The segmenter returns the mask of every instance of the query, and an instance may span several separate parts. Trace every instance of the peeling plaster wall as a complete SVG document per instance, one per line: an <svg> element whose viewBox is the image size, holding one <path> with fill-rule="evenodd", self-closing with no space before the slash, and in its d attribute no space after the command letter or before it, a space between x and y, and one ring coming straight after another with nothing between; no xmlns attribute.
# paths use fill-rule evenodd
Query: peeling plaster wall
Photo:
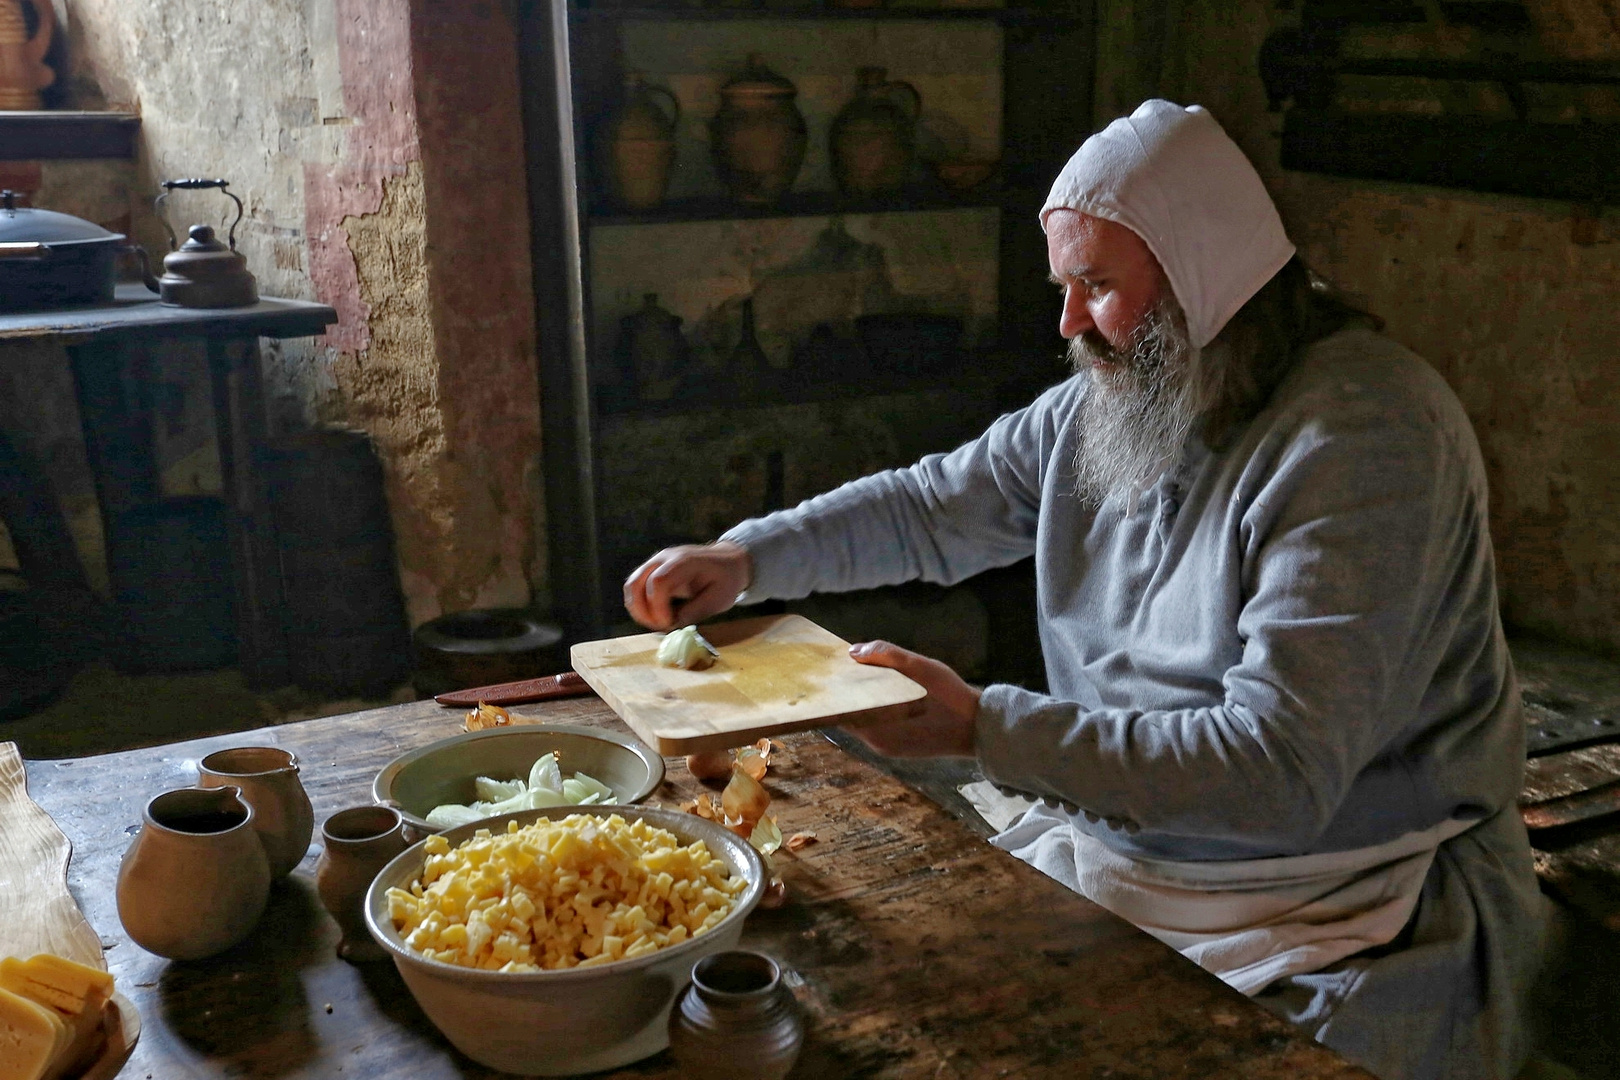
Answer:
<svg viewBox="0 0 1620 1080"><path fill-rule="evenodd" d="M1620 650L1620 454L1613 449L1620 420L1620 304L1620 217L1612 210L1582 224L1591 243L1573 242L1573 208L1565 203L1285 172L1278 164L1280 117L1268 112L1254 59L1267 33L1289 16L1258 0L1182 2L1157 88L1169 97L1207 106L1255 162L1274 193L1291 234L1309 263L1388 319L1387 333L1427 358L1456 389L1479 435L1490 477L1492 528L1505 618L1511 623L1610 651ZM1103 58L1108 85L1152 90L1139 56Z"/></svg>
<svg viewBox="0 0 1620 1080"><path fill-rule="evenodd" d="M35 201L129 229L154 252L167 248L162 226L145 207L159 179L177 176L225 176L248 207L238 240L264 294L326 301L341 321L322 339L267 344L265 370L276 422L283 428L317 421L360 426L372 434L383 460L412 623L477 604L521 605L545 589L538 486L539 406L527 244L524 169L514 31L498 2L438 4L422 0L67 0L74 105L132 108L143 116L139 158L114 176L46 162ZM173 196L173 223L228 223L228 202L215 193Z"/></svg>

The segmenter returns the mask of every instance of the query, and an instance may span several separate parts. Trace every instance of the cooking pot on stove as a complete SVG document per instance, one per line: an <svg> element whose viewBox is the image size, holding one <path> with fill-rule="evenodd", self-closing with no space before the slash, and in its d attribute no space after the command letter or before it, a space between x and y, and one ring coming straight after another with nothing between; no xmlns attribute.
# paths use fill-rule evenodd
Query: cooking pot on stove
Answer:
<svg viewBox="0 0 1620 1080"><path fill-rule="evenodd" d="M159 284L151 273L145 251L125 238L87 220L63 213L17 206L17 193L0 190L0 311L42 310L79 305L112 303L116 276L116 257L127 252L140 255L145 286L157 293Z"/></svg>

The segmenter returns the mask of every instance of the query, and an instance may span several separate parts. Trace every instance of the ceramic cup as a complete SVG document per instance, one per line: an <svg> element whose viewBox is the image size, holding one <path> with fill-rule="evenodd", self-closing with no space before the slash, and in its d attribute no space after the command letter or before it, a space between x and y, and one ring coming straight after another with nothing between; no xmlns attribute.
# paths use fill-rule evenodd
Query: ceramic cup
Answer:
<svg viewBox="0 0 1620 1080"><path fill-rule="evenodd" d="M253 828L256 813L235 785L210 788L184 788L161 793L146 804L142 826L121 862L116 889L117 910L127 933L136 944L157 955L180 960L200 959L225 950L246 937L266 908L271 877L265 851Z"/></svg>
<svg viewBox="0 0 1620 1080"><path fill-rule="evenodd" d="M677 999L669 1020L670 1051L684 1076L695 1078L725 1077L729 1080L782 1080L790 1072L802 1048L805 1029L794 998L781 981L780 967L767 955L745 950L730 950L704 957L693 966L690 984Z"/></svg>
<svg viewBox="0 0 1620 1080"><path fill-rule="evenodd" d="M389 954L373 940L366 927L362 904L368 889L379 870L408 846L403 818L398 811L386 806L360 806L339 811L327 819L320 828L324 847L316 868L316 885L321 902L339 925L342 935L337 951L341 958L355 962L389 960Z"/></svg>
<svg viewBox="0 0 1620 1080"><path fill-rule="evenodd" d="M216 752L205 757L198 763L199 785L205 787L237 786L254 809L254 828L263 843L273 878L283 877L297 866L307 852L313 834L314 816L312 807L298 777L299 764L295 754L275 747L239 747Z"/></svg>

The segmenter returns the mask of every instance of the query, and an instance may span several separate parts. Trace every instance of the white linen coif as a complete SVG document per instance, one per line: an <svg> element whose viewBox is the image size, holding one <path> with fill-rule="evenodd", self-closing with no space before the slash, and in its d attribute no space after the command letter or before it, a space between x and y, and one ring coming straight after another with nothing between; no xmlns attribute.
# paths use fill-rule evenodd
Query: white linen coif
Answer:
<svg viewBox="0 0 1620 1080"><path fill-rule="evenodd" d="M1193 346L1204 348L1236 313L1295 253L1273 202L1248 158L1205 109L1154 99L1085 140L1058 176L1039 217L1043 227L1053 209L1068 208L1124 225L1143 239L1161 265L1184 312Z"/></svg>

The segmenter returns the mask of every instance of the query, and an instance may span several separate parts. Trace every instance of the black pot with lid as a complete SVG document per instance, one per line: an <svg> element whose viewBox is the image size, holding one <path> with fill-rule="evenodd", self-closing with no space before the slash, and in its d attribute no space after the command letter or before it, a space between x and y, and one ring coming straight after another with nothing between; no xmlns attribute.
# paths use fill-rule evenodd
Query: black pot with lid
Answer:
<svg viewBox="0 0 1620 1080"><path fill-rule="evenodd" d="M156 292L159 286L146 267L146 253L123 236L74 215L18 205L20 194L6 189L0 192L0 312L18 312L112 303L117 275L117 256L131 252L140 256L146 286Z"/></svg>
<svg viewBox="0 0 1620 1080"><path fill-rule="evenodd" d="M235 249L235 229L245 212L241 200L228 190L228 182L222 179L191 179L165 180L154 207L169 233L171 253L164 258L164 273L158 284L162 302L167 305L198 308L227 308L251 305L259 301L256 280L247 269L245 257ZM213 228L207 225L190 226L187 241L181 246L162 212L164 202L173 191L218 189L236 204L237 214L228 232L228 244L219 241Z"/></svg>

